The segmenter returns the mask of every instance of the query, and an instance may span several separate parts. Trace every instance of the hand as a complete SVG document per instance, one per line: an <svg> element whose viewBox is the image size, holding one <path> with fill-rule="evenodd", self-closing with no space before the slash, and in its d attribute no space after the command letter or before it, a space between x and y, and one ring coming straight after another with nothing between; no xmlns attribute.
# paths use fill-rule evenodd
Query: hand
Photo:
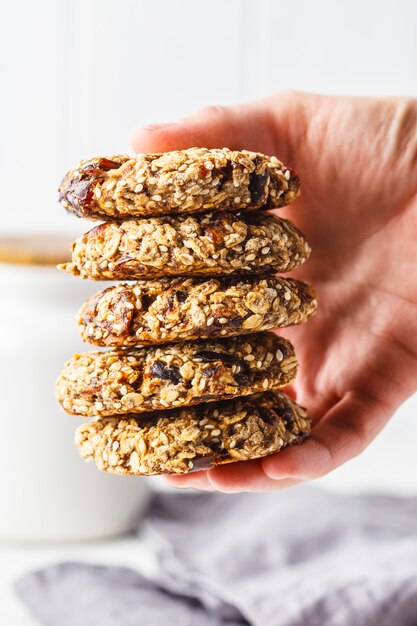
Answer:
<svg viewBox="0 0 417 626"><path fill-rule="evenodd" d="M290 218L306 235L312 247L311 259L294 273L295 277L311 281L319 294L319 313L305 325L278 331L294 343L300 362L300 370L292 389L298 402L307 407L314 424L312 436L304 443L264 459L227 465L203 472L168 478L172 485L224 491L271 490L321 476L358 454L369 444L404 400L417 389L417 100L332 97L295 93L282 93L257 102L228 108L210 107L175 124L145 127L134 132L132 145L136 151L164 151L194 146L244 148L275 155L298 171L302 185L302 197L278 215Z"/></svg>

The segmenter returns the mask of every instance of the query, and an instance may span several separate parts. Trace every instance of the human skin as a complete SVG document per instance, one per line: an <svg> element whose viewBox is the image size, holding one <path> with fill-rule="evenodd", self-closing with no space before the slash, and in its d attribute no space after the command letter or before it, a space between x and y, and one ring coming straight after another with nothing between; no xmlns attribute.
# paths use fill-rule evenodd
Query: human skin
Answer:
<svg viewBox="0 0 417 626"><path fill-rule="evenodd" d="M377 99L323 96L286 91L252 103L229 107L208 107L174 124L149 126L133 131L132 146L138 152L182 149L193 146L243 148L275 155L298 172L302 185L302 196L278 215L290 218L306 235L312 247L310 260L290 275L313 283L319 295L319 313L305 325L279 331L294 343L300 362L299 374L289 393L307 408L314 424L312 436L302 444L263 459L230 465L167 479L171 485L226 492L273 490L322 476L360 453L376 436L403 401L417 389L417 100L402 98Z"/></svg>

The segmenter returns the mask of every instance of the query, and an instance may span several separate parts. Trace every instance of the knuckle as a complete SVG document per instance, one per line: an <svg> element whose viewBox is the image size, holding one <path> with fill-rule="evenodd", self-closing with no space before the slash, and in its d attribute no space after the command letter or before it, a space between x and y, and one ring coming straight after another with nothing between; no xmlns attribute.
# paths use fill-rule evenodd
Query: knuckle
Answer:
<svg viewBox="0 0 417 626"><path fill-rule="evenodd" d="M209 105L202 108L198 111L198 115L208 117L213 117L215 116L220 117L224 117L228 115L228 107L221 105Z"/></svg>

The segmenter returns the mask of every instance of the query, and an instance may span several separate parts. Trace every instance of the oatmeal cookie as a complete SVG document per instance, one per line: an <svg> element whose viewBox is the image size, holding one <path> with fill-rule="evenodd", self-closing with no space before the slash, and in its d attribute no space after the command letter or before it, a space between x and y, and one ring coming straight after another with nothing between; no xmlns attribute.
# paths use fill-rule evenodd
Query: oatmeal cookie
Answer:
<svg viewBox="0 0 417 626"><path fill-rule="evenodd" d="M186 150L161 153L139 154L134 157L120 155L107 158L97 157L80 163L65 176L59 188L60 201L67 211L84 218L110 220L180 213L192 213L210 210L224 210L270 208L287 205L299 195L299 180L294 171L286 167L276 158L249 151L232 151L226 148L220 149L191 148Z"/></svg>
<svg viewBox="0 0 417 626"><path fill-rule="evenodd" d="M273 333L265 332L245 336L205 341L188 342L155 347L106 352L90 352L76 355L67 362L56 386L57 398L66 412L85 416L109 416L165 409L242 396L286 385L294 379L297 368L297 361L292 344Z"/></svg>
<svg viewBox="0 0 417 626"><path fill-rule="evenodd" d="M275 453L287 446L299 443L310 433L310 421L304 409L279 391L271 391L244 398L146 414L137 419L132 415L93 420L80 426L76 434L76 444L82 457L88 460L94 459L99 470L118 474L137 475L182 474L198 470L211 468L222 464L259 458Z"/></svg>
<svg viewBox="0 0 417 626"><path fill-rule="evenodd" d="M77 319L83 340L89 343L102 346L129 346L159 344L189 340L246 334L303 323L317 310L317 297L311 286L295 279L267 275L253 278L229 277L221 278L175 278L114 285L96 294L86 301L79 313Z"/></svg>
<svg viewBox="0 0 417 626"><path fill-rule="evenodd" d="M120 223L106 222L90 230L73 244L72 261L58 266L62 270L86 278L98 280L117 279L126 280L142 278L158 278L171 275L197 275L260 274L267 272L285 272L293 269L305 261L309 254L310 248L303 235L290 221L262 212L249 212L243 213L221 212L186 216L169 216L125 221Z"/></svg>

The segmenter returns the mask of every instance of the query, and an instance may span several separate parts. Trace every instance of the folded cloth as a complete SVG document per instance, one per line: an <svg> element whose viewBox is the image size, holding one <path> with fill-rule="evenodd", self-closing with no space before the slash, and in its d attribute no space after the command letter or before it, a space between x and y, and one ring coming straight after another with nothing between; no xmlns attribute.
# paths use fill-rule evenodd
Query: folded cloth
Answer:
<svg viewBox="0 0 417 626"><path fill-rule="evenodd" d="M378 495L338 496L306 485L285 491L272 493L224 495L220 494L167 493L156 494L141 528L141 539L151 546L158 558L159 570L154 580L148 581L137 572L124 568L90 566L86 564L62 564L27 575L17 583L17 591L43 625L66 626L160 626L175 620L180 625L239 626L243 624L260 626L417 626L417 498L398 498Z"/></svg>
<svg viewBox="0 0 417 626"><path fill-rule="evenodd" d="M140 573L124 567L93 565L72 562L53 565L21 579L17 584L18 592L34 615L41 623L50 626L154 626L176 624L180 626L223 626L224 622L207 612L198 600L176 596L162 590L158 586L144 578ZM248 622L226 622L228 626L240 626Z"/></svg>

